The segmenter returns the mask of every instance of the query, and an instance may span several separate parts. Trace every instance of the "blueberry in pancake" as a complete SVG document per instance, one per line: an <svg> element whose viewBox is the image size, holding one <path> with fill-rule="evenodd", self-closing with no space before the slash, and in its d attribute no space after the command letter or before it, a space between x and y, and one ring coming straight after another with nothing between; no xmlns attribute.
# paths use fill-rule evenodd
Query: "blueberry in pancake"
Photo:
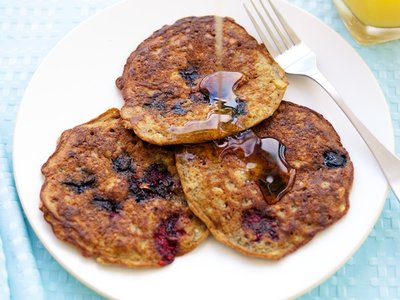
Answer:
<svg viewBox="0 0 400 300"><path fill-rule="evenodd" d="M214 237L219 241L247 255L276 260L294 251L311 240L315 235L344 216L349 209L349 195L353 180L353 166L348 153L342 145L338 135L330 123L321 115L305 107L283 101L273 116L251 129L216 142L182 146L176 155L177 168L187 200L191 209L207 226Z"/></svg>
<svg viewBox="0 0 400 300"><path fill-rule="evenodd" d="M131 131L124 128L118 109L110 109L95 119L64 132L54 153L42 167L42 172L45 180L41 190L41 207L45 220L51 225L56 237L78 247L84 256L93 257L100 263L121 265L129 267L160 267L171 263L175 257L191 251L207 237L208 232L205 226L188 208L175 165L174 152L172 148L161 148L142 141Z"/></svg>
<svg viewBox="0 0 400 300"><path fill-rule="evenodd" d="M272 115L279 105L288 83L285 73L272 58L265 48L261 45L231 18L210 16L182 18L171 25L162 27L141 43L130 55L125 65L122 75L116 81L117 86L121 91L125 102L120 112L126 127L134 130L141 139L154 144L163 145L204 142L222 138L252 127Z"/></svg>

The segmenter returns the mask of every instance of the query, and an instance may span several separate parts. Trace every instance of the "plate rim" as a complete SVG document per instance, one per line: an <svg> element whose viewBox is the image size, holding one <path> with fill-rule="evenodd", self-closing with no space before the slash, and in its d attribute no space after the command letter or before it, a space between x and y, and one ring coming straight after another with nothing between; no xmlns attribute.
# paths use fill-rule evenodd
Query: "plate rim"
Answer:
<svg viewBox="0 0 400 300"><path fill-rule="evenodd" d="M115 3L111 4L100 10L76 25L63 36L51 49L44 57L40 64L36 69L29 82L19 103L18 111L15 120L13 133L12 150L11 154L12 160L13 170L17 170L15 157L16 149L16 145L15 138L19 125L22 121L20 116L21 108L33 82L36 78L45 64L47 58L57 51L61 44L83 26L95 19L100 15L104 14L118 6L122 6L131 0L120 0ZM26 213L27 208L25 202L20 200L23 212L35 234L55 261L61 265L67 272L81 283L102 296L113 298L114 296L105 292L84 279L79 273L74 271L73 267L63 262L63 261L48 244L46 238L43 238L38 227L32 219L30 214ZM312 285L304 288L296 294L291 295L290 298L295 298L301 296L323 283L346 264L351 257L356 253L368 237L380 216L382 212L388 196L389 186L386 184L386 190L380 202L380 206L376 213L370 227L351 252L337 264L337 268L335 268L322 277ZM370 68L360 55L350 44L345 38L317 17L304 9L286 0L273 0L276 2L281 2L288 6L300 11L316 21L323 27L342 40L343 44L351 51L356 53L360 58L365 67L369 72L369 76L375 81L382 99L386 99L382 89L378 81ZM384 108L385 112L390 119L390 140L384 143L393 153L395 147L394 127L389 107L387 101L384 101ZM13 175L18 196L21 188L21 185L15 171L13 171Z"/></svg>

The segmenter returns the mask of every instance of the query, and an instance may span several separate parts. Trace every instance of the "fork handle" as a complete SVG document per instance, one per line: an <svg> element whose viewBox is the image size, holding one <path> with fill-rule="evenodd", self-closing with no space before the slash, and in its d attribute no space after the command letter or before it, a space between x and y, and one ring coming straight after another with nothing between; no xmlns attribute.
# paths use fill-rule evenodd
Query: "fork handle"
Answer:
<svg viewBox="0 0 400 300"><path fill-rule="evenodd" d="M317 71L315 73L307 75L322 87L331 97L344 113L353 125L365 142L376 159L389 184L398 200L400 201L400 160L379 141L358 118L347 105L343 100L343 99L332 85L321 72Z"/></svg>

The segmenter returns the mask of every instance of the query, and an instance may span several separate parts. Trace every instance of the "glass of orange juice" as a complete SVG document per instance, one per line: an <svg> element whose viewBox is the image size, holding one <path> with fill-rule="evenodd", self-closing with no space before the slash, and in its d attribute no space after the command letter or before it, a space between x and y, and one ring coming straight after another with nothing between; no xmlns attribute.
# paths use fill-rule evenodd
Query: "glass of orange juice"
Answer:
<svg viewBox="0 0 400 300"><path fill-rule="evenodd" d="M362 44L372 44L384 42L400 38L400 0L333 0L342 19L345 25L356 41Z"/></svg>

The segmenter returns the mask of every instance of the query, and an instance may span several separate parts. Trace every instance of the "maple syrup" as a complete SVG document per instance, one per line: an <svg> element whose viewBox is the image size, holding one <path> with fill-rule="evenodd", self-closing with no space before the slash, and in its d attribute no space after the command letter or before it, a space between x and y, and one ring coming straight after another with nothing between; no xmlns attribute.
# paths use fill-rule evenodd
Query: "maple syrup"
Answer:
<svg viewBox="0 0 400 300"><path fill-rule="evenodd" d="M234 91L237 87L243 77L242 73L238 72L219 71L205 77L200 84L200 92L204 94L209 100L210 105L215 106L210 112L205 120L195 120L185 123L182 127L172 126L168 131L179 134L184 134L201 131L221 129L221 123L232 123L236 122L236 111L238 107L239 100Z"/></svg>
<svg viewBox="0 0 400 300"><path fill-rule="evenodd" d="M243 76L241 72L235 72L219 71L207 76L201 81L200 86L200 91L207 96L208 96L210 104L213 105L217 102L222 110L227 108L230 109L236 109L238 105L238 98L234 92L239 82Z"/></svg>
<svg viewBox="0 0 400 300"><path fill-rule="evenodd" d="M292 188L295 175L295 169L291 168L287 162L284 155L285 151L285 146L278 140L274 138L260 138L250 129L234 136L231 136L221 141L214 143L219 150L219 157L222 162L225 155L233 152L242 156L246 165L246 170L250 176L250 180L257 182L265 200L268 204L272 204L276 203Z"/></svg>
<svg viewBox="0 0 400 300"><path fill-rule="evenodd" d="M205 120L196 120L187 122L184 126L180 127L173 126L168 130L171 132L179 134L190 133L201 131L211 130L219 128L219 124L222 122L224 123L228 122L232 119L230 115L220 115L216 113L212 112L210 112Z"/></svg>

